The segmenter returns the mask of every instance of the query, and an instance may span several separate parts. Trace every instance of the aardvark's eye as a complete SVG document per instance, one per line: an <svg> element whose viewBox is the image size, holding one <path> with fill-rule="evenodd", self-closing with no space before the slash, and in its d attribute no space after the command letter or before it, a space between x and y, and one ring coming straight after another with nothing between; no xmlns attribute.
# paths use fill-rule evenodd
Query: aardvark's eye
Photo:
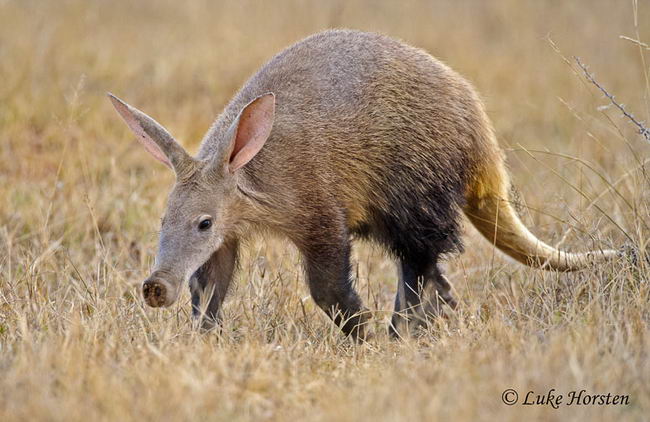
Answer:
<svg viewBox="0 0 650 422"><path fill-rule="evenodd" d="M200 221L198 226L199 230L204 231L209 229L212 225L212 219L210 218L205 218Z"/></svg>

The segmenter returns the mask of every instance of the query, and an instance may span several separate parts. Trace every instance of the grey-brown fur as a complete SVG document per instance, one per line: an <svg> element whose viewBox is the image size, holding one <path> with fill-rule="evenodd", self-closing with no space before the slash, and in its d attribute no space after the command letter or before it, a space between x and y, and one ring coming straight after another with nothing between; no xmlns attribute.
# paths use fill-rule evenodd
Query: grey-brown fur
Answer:
<svg viewBox="0 0 650 422"><path fill-rule="evenodd" d="M352 287L350 268L350 239L354 236L373 240L385 246L400 262L400 282L395 311L419 307L421 294L426 287L444 303L455 306L448 283L437 264L441 254L462 250L459 230L460 212L464 210L482 233L515 258L532 265L551 262L550 267L572 269L583 263L582 255L560 253L533 238L503 203L509 187L502 156L478 96L467 81L425 52L381 35L352 31L336 30L315 34L278 54L248 81L221 114L203 140L199 153L177 172L177 182L170 196L162 231L156 269L145 285L145 296L155 307L175 301L180 283L201 265L192 279L193 303L198 310L202 292L215 292L205 305L207 325L218 318L218 311L230 281L237 257L238 240L261 227L283 235L293 241L302 253L312 298L348 333L356 335L365 317L361 301ZM232 139L237 117L250 102L270 91L275 97L275 114L269 138L249 162L234 172L225 171L233 153ZM192 234L197 216L205 214L215 217L210 238ZM496 230L498 213L507 217L502 233ZM165 299L157 303L154 290L160 288Z"/></svg>

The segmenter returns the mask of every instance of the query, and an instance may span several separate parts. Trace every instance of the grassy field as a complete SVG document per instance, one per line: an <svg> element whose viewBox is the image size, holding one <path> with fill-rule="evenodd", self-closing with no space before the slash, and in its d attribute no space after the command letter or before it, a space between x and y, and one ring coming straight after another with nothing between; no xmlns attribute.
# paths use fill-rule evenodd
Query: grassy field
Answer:
<svg viewBox="0 0 650 422"><path fill-rule="evenodd" d="M649 48L619 36L650 41L650 3L626 1L370 1L346 2L72 1L0 0L0 415L0 421L75 420L393 421L398 420L648 420L650 416L650 292L647 266L622 261L572 274L537 272L509 261L467 227L465 255L449 257L447 272L461 301L456 312L432 324L424 334L397 343L384 334L396 287L393 262L372 245L355 245L355 268L362 297L375 314L375 339L360 346L345 340L308 296L296 251L282 239L256 239L245 250L237 282L226 303L224 332L202 335L191 328L188 291L169 310L146 308L138 290L153 261L159 221L174 176L140 147L104 96L109 90L158 119L192 152L221 108L250 74L279 50L309 34L330 27L349 27L386 33L421 47L448 63L475 84L484 99L507 155L514 182L522 195L521 213L527 225L542 239L570 250L628 245L644 250L650 232L648 203L650 146L584 77L571 57L579 56L608 90L641 120L650 121ZM590 394L629 395L628 406L567 405L569 391L585 389ZM566 397L561 407L520 405L529 390L541 395L552 389ZM512 388L519 393L519 403L509 407L502 402L502 391Z"/></svg>

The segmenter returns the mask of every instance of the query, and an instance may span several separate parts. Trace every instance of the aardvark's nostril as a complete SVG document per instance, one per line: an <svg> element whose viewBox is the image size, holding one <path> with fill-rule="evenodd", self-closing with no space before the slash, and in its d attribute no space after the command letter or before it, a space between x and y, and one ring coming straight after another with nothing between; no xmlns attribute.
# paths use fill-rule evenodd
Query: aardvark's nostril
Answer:
<svg viewBox="0 0 650 422"><path fill-rule="evenodd" d="M146 280L143 285L143 296L147 304L152 307L160 307L165 305L167 300L167 289L165 285L160 282L156 280Z"/></svg>

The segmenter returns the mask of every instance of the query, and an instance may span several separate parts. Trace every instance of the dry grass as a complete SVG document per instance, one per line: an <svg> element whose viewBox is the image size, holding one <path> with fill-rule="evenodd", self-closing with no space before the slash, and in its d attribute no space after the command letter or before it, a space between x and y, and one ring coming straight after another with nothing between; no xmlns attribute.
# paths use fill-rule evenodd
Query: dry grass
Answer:
<svg viewBox="0 0 650 422"><path fill-rule="evenodd" d="M646 49L619 36L649 39L650 7L640 7L636 26L632 1L527 2L508 0L489 2L245 2L0 1L0 360L0 420L495 420L546 419L647 420L650 411L649 300L647 269L622 262L574 274L541 273L507 261L469 230L466 255L450 259L448 272L462 301L458 311L420 337L397 343L380 334L370 344L355 346L342 338L307 296L295 251L281 240L257 241L248 246L236 287L227 302L224 334L199 335L190 328L188 293L168 311L144 308L137 286L151 264L159 221L173 176L138 147L103 95L110 89L166 124L191 151L220 109L247 76L282 47L322 28L340 26L382 31L429 50L473 81L483 95L508 156L514 179L526 202L525 220L541 238L574 250L630 243L643 247L648 235L648 180L645 165L650 149L629 125L585 79L550 46L548 34L566 56L578 55L640 120L650 121ZM395 287L393 264L377 250L362 244L356 250L360 291L372 310L389 311ZM542 393L549 390L628 394L629 406L504 406L500 395L505 388ZM388 313L377 312L378 332Z"/></svg>

